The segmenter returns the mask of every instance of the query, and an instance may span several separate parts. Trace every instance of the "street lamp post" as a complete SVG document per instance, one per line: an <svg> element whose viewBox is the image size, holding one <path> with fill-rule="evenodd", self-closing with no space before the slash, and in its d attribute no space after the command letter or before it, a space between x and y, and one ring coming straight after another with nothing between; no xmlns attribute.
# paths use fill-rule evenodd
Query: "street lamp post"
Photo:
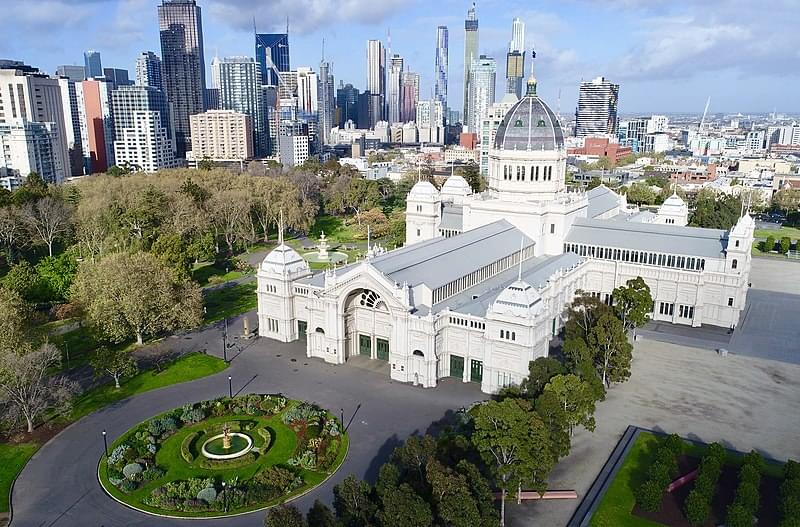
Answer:
<svg viewBox="0 0 800 527"><path fill-rule="evenodd" d="M223 500L224 508L224 512L227 512L228 509L227 504L227 494L225 491L226 486L226 482L224 480L222 483Z"/></svg>
<svg viewBox="0 0 800 527"><path fill-rule="evenodd" d="M229 398L232 398L232 376L229 375L228 377L229 385Z"/></svg>
<svg viewBox="0 0 800 527"><path fill-rule="evenodd" d="M227 318L224 319L223 340L223 358L226 363L228 362L227 355Z"/></svg>
<svg viewBox="0 0 800 527"><path fill-rule="evenodd" d="M340 410L341 423L342 431L344 431L344 411L342 407Z"/></svg>
<svg viewBox="0 0 800 527"><path fill-rule="evenodd" d="M105 456L108 457L108 449L107 438L107 434L106 430L103 430L102 433L103 440L104 444L104 448Z"/></svg>

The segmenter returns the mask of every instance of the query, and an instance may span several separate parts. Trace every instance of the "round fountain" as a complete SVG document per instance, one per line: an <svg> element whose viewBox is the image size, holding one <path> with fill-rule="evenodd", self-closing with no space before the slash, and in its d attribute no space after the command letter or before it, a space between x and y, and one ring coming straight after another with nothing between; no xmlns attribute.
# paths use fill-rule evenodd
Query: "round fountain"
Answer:
<svg viewBox="0 0 800 527"><path fill-rule="evenodd" d="M339 263L347 260L348 258L347 254L339 251L330 251L330 245L325 235L324 231L322 231L315 251L308 252L303 255L304 259L310 263Z"/></svg>
<svg viewBox="0 0 800 527"><path fill-rule="evenodd" d="M236 432L231 432L230 426L227 422L223 427L222 433L214 436L205 441L201 448L202 455L210 459L219 460L229 460L238 458L248 453L253 447L253 441L248 435Z"/></svg>

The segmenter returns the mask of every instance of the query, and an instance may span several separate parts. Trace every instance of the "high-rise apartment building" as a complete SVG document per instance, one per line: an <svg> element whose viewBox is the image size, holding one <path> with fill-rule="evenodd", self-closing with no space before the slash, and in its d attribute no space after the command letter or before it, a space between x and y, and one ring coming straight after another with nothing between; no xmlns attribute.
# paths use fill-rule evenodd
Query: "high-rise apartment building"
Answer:
<svg viewBox="0 0 800 527"><path fill-rule="evenodd" d="M251 116L254 137L253 141L256 157L266 156L268 151L268 135L267 110L263 98L261 68L253 57L228 57L213 62L214 75L219 81L219 101L220 109L231 110Z"/></svg>
<svg viewBox="0 0 800 527"><path fill-rule="evenodd" d="M204 111L205 87L205 68L201 14L201 9L194 0L163 0L158 9L163 70L163 87L169 101L173 107L178 157L184 157L186 151L191 149L191 142L189 124L189 116Z"/></svg>
<svg viewBox="0 0 800 527"><path fill-rule="evenodd" d="M154 172L160 169L174 167L177 163L175 155L175 131L166 97L162 91L150 86L122 86L112 91L112 107L114 122L114 154L116 164L130 166L146 172Z"/></svg>
<svg viewBox="0 0 800 527"><path fill-rule="evenodd" d="M317 113L319 108L318 85L318 74L308 67L298 67L296 72L297 76L297 106L298 112L306 114L313 114Z"/></svg>
<svg viewBox="0 0 800 527"><path fill-rule="evenodd" d="M79 176L83 174L83 157L81 144L80 121L80 115L78 109L76 82L65 76L60 76L58 80L60 86L65 128L65 139L67 143L69 159L69 166L68 175L75 176Z"/></svg>
<svg viewBox="0 0 800 527"><path fill-rule="evenodd" d="M374 128L375 124L379 121L385 120L386 88L386 51L381 41L377 40L369 40L367 43L367 85L366 89L370 94L370 111L371 119L369 124L369 128Z"/></svg>
<svg viewBox="0 0 800 527"><path fill-rule="evenodd" d="M468 12L465 21L464 69L464 89L463 110L462 114L466 121L466 116L470 115L469 106L469 95L470 69L474 60L478 58L479 43L478 22L476 14L476 6L474 2Z"/></svg>
<svg viewBox="0 0 800 527"><path fill-rule="evenodd" d="M416 108L419 100L420 82L419 74L407 70L403 75L401 101L401 121L405 123L416 121Z"/></svg>
<svg viewBox="0 0 800 527"><path fill-rule="evenodd" d="M342 129L349 119L351 121L357 125L359 120L358 113L358 108L359 90L354 88L352 84L343 84L343 82L337 90L337 98L338 126Z"/></svg>
<svg viewBox="0 0 800 527"><path fill-rule="evenodd" d="M273 65L280 72L287 72L291 70L288 36L288 29L287 33L273 34L255 34L255 55L256 61L260 64L262 73L261 82L264 85L277 86L279 82L278 75L272 68Z"/></svg>
<svg viewBox="0 0 800 527"><path fill-rule="evenodd" d="M602 76L589 81L581 82L576 115L575 136L580 137L595 135L616 135L618 122L617 115L619 92L619 85L612 83Z"/></svg>
<svg viewBox="0 0 800 527"><path fill-rule="evenodd" d="M496 60L493 58L482 55L479 58L473 61L470 71L469 92L468 96L469 100L469 114L466 118L466 123L470 131L475 131L479 130L489 108L495 101L496 69Z"/></svg>
<svg viewBox="0 0 800 527"><path fill-rule="evenodd" d="M416 119L419 136L420 143L444 143L445 130L443 125L445 112L441 101L434 99L432 100L424 100L418 101L416 115Z"/></svg>
<svg viewBox="0 0 800 527"><path fill-rule="evenodd" d="M525 71L525 39L524 35L525 27L524 23L518 18L514 18L512 25L512 36L506 58L506 93L513 93L520 99L523 95L523 90Z"/></svg>
<svg viewBox="0 0 800 527"><path fill-rule="evenodd" d="M336 102L334 89L334 77L330 68L330 63L323 60L320 64L318 91L319 127L320 127L322 143L327 145L329 141L331 129L334 125L334 120L335 106Z"/></svg>
<svg viewBox="0 0 800 527"><path fill-rule="evenodd" d="M485 116L483 118L479 136L480 152L480 172L483 178L489 178L489 158L490 152L493 147L496 134L500 124L504 119L509 110L519 101L514 93L506 93L501 101L489 106Z"/></svg>
<svg viewBox="0 0 800 527"><path fill-rule="evenodd" d="M85 72L86 79L91 79L100 77L104 77L101 61L100 52L92 50L88 50L84 52Z"/></svg>
<svg viewBox="0 0 800 527"><path fill-rule="evenodd" d="M105 172L109 167L115 164L113 147L114 135L114 128L111 97L112 87L111 83L104 79L99 78L76 83L76 91L80 124L82 149L84 161L84 174L89 174Z"/></svg>
<svg viewBox="0 0 800 527"><path fill-rule="evenodd" d="M445 113L448 107L447 95L448 73L448 28L445 26L438 26L436 40L435 73L435 85L434 98L440 102Z"/></svg>
<svg viewBox="0 0 800 527"><path fill-rule="evenodd" d="M57 152L58 140L55 123L49 122L44 123L28 121L21 118L13 118L0 124L0 178L10 182L15 180L17 185L21 184L31 172L37 172L45 182L54 183L60 180L63 170L59 165ZM7 185L0 185L5 189Z"/></svg>
<svg viewBox="0 0 800 527"><path fill-rule="evenodd" d="M254 156L252 121L249 115L229 110L210 110L203 113L192 115L190 119L193 142L193 149L189 157L196 162L207 158L213 161L243 161Z"/></svg>
<svg viewBox="0 0 800 527"><path fill-rule="evenodd" d="M66 65L61 65L57 67L56 74L59 77L64 77L68 79L73 82L80 82L86 79L86 70L84 66Z"/></svg>
<svg viewBox="0 0 800 527"><path fill-rule="evenodd" d="M49 77L35 68L18 61L0 60L0 105L4 108L0 113L0 125L14 119L42 123L52 123L50 130L54 143L53 148L55 160L55 177L52 182L61 183L70 170L68 142L67 143L65 120L59 79Z"/></svg>
<svg viewBox="0 0 800 527"><path fill-rule="evenodd" d="M163 90L162 72L163 73L161 60L158 55L151 51L145 51L140 54L136 62L136 85L149 86L158 89Z"/></svg>
<svg viewBox="0 0 800 527"><path fill-rule="evenodd" d="M401 56L396 54L391 57L388 79L388 122L391 124L402 122L401 116L402 94L402 86L404 62Z"/></svg>

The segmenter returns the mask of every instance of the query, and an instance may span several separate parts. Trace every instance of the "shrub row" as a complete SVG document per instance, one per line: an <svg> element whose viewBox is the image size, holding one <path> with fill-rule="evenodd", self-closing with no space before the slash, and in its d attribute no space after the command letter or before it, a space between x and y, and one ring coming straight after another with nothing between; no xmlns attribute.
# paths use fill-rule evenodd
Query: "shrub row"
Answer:
<svg viewBox="0 0 800 527"><path fill-rule="evenodd" d="M781 499L780 506L781 520L778 527L800 527L800 463L790 460L784 465L784 480L781 486Z"/></svg>
<svg viewBox="0 0 800 527"><path fill-rule="evenodd" d="M705 456L702 458L698 476L695 481L694 487L687 497L685 504L687 518L692 525L703 525L710 515L711 504L726 456L724 448L718 443L713 443L708 446Z"/></svg>
<svg viewBox="0 0 800 527"><path fill-rule="evenodd" d="M672 479L676 477L678 472L677 456L682 452L683 442L677 435L673 434L662 439L659 443L653 463L649 466L646 479L638 488L636 494L636 501L643 510L653 512L660 510L662 502L663 495Z"/></svg>
<svg viewBox="0 0 800 527"><path fill-rule="evenodd" d="M194 457L191 451L192 442L196 439L199 434L198 432L192 432L183 439L181 446L181 455L186 463L192 464L194 460Z"/></svg>
<svg viewBox="0 0 800 527"><path fill-rule="evenodd" d="M744 458L742 466L739 472L739 480L734 501L727 509L726 524L729 527L753 527L753 518L759 510L761 473L763 469L764 462L761 456L755 451L751 451Z"/></svg>

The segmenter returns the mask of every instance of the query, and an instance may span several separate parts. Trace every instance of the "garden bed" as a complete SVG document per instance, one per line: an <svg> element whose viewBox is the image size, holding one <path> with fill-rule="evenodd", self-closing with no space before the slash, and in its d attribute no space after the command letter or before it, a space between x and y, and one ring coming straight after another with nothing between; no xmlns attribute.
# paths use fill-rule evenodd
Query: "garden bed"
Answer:
<svg viewBox="0 0 800 527"><path fill-rule="evenodd" d="M218 517L259 510L281 503L306 492L326 480L342 464L348 448L348 440L338 420L330 413L310 404L288 400L279 395L244 395L238 397L199 402L161 414L129 430L110 445L108 458L103 457L99 467L99 478L104 490L117 500L135 509L154 514L179 517ZM234 459L212 459L203 454L201 447L221 434L229 434L231 438L246 436L253 447Z"/></svg>

